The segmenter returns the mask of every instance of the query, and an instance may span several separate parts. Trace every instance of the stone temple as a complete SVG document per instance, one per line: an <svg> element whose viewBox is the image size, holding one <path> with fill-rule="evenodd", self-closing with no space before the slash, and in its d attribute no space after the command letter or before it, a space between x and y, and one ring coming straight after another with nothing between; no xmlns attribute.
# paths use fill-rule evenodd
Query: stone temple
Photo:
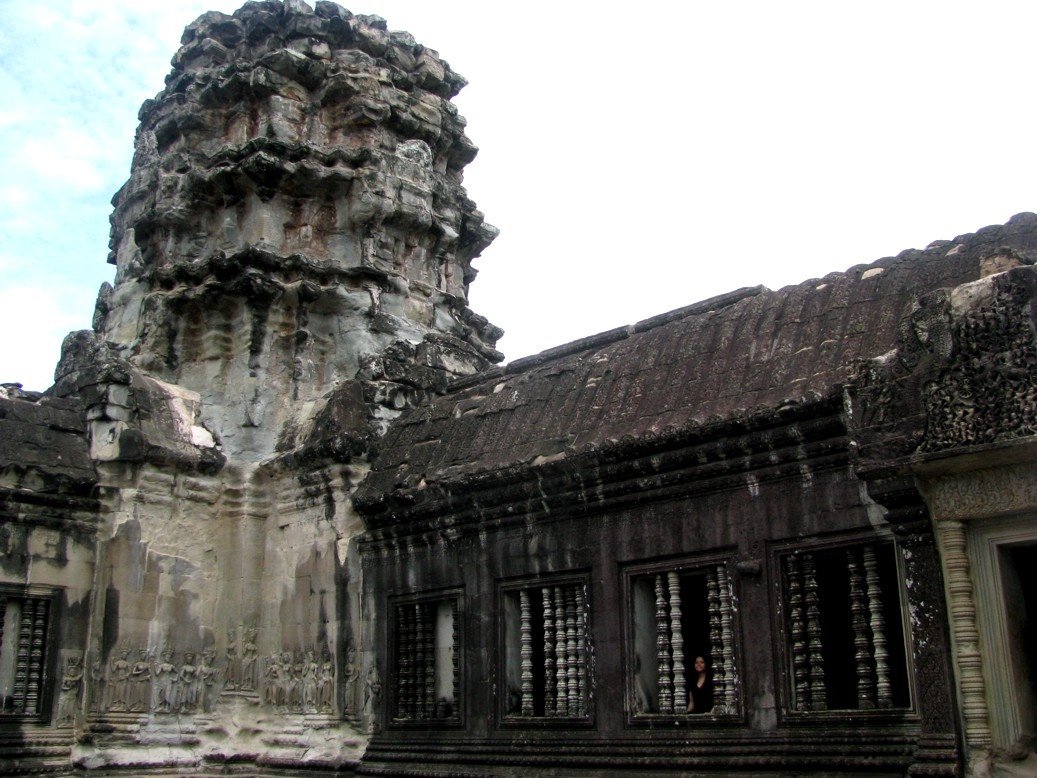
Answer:
<svg viewBox="0 0 1037 778"><path fill-rule="evenodd" d="M1031 215L777 291L749 287L506 364L494 345L502 332L467 306L473 261L497 234L462 189L462 169L477 153L450 99L466 84L437 54L374 16L356 16L329 2L264 1L191 23L162 93L142 106L130 179L114 198L110 256L116 279L100 291L92 330L68 335L52 388L41 394L4 384L0 414L0 774L121 775L877 774L1024 775L1037 765L1037 336L1037 216Z"/></svg>

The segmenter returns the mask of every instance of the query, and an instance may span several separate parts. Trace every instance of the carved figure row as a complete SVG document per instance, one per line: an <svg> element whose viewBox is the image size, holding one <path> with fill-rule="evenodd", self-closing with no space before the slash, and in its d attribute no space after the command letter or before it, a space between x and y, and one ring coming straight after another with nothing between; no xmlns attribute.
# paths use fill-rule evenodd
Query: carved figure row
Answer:
<svg viewBox="0 0 1037 778"><path fill-rule="evenodd" d="M214 666L215 650L204 650L200 664L196 652L183 652L181 661L177 664L175 652L168 649L162 650L157 659L146 649L138 649L134 659L130 648L122 648L110 662L103 680L99 677L92 678L98 685L95 703L96 710L114 712L153 712L157 714L192 713L211 710L217 691L220 671Z"/></svg>
<svg viewBox="0 0 1037 778"><path fill-rule="evenodd" d="M286 650L270 655L264 662L262 693L262 702L283 711L309 714L334 712L335 678L334 664L329 651L325 648L319 661L312 646L303 652Z"/></svg>

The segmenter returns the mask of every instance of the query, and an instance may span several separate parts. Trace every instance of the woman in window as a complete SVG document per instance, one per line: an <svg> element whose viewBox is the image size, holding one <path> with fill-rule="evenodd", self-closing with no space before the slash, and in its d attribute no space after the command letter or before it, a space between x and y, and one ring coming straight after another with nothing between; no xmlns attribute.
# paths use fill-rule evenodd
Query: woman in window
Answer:
<svg viewBox="0 0 1037 778"><path fill-rule="evenodd" d="M694 662L695 676L691 686L687 712L696 714L707 713L711 711L714 703L713 696L713 682L709 675L705 658L697 655Z"/></svg>

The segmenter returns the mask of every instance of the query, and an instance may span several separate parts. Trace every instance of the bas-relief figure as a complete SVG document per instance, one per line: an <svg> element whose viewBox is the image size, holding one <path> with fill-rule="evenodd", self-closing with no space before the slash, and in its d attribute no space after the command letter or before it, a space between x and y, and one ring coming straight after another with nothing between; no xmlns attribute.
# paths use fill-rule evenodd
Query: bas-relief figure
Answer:
<svg viewBox="0 0 1037 778"><path fill-rule="evenodd" d="M74 654L67 657L62 675L57 713L55 717L55 726L70 726L74 724L77 714L80 691L83 677L82 654Z"/></svg>
<svg viewBox="0 0 1037 778"><path fill-rule="evenodd" d="M162 651L159 663L155 666L156 692L156 697L153 709L156 713L170 713L175 712L177 702L176 691L176 683L178 679L177 669L173 662L173 652L167 649Z"/></svg>
<svg viewBox="0 0 1037 778"><path fill-rule="evenodd" d="M130 671L129 684L129 696L128 707L131 712L143 712L150 710L152 670L152 660L146 649L140 649L137 654L137 658Z"/></svg>
<svg viewBox="0 0 1037 778"><path fill-rule="evenodd" d="M110 664L108 685L110 689L109 711L128 711L130 702L130 685L131 665L129 660L130 654L130 649L122 649Z"/></svg>

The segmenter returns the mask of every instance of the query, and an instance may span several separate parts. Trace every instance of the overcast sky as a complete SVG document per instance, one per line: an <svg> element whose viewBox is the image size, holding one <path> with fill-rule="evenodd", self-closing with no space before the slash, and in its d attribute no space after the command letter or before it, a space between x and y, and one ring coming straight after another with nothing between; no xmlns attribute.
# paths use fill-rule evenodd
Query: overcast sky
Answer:
<svg viewBox="0 0 1037 778"><path fill-rule="evenodd" d="M1037 209L1032 52L1037 3L809 2L524 2L520 3L365 0L350 10L378 14L440 53L471 83L456 99L480 154L466 172L465 187L502 234L478 261L471 306L508 332L498 346L512 359L746 285L782 286L1008 220L1016 212ZM53 0L47 3L0 0L0 377L36 389L48 387L64 333L89 326L97 286L114 275L107 258L109 200L128 175L138 106L159 91L183 27L205 9L230 12L241 3L218 0Z"/></svg>

